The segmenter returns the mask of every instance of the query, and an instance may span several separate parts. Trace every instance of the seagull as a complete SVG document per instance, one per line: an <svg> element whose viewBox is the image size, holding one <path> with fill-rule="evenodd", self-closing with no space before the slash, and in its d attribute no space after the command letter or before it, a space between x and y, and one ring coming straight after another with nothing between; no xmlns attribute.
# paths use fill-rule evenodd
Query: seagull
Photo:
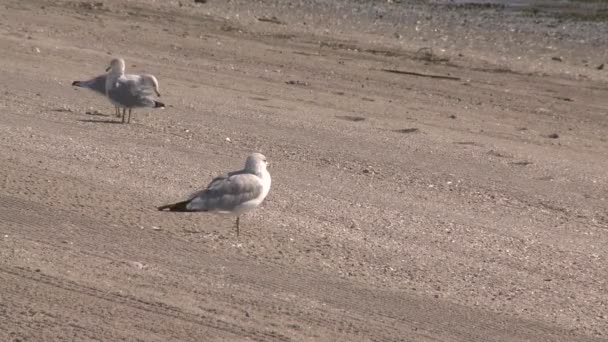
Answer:
<svg viewBox="0 0 608 342"><path fill-rule="evenodd" d="M159 86L158 81L155 76L148 74L125 74L125 61L119 57L111 60L110 66L106 70L108 73L105 80L105 88L106 94L110 100L115 105L117 116L120 116L119 108L123 108L122 117L122 122L125 123L126 110L128 109L129 113L127 122L130 122L132 108L142 107L165 108L164 104L153 99L151 95L150 89L153 89L156 95L160 97Z"/></svg>
<svg viewBox="0 0 608 342"><path fill-rule="evenodd" d="M244 169L238 171L230 172L226 175L214 178L205 189L196 192L190 196L187 200L158 207L158 210L162 211L166 210L178 212L215 212L236 215L236 232L238 238L240 231L240 215L257 207L261 204L269 192L271 184L271 177L267 169L268 163L266 157L259 153L253 153L247 157Z"/></svg>

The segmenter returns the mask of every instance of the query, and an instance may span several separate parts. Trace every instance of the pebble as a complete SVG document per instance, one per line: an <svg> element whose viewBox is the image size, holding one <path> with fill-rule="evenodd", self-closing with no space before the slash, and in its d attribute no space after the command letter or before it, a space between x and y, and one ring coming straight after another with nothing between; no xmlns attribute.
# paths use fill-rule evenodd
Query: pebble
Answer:
<svg viewBox="0 0 608 342"><path fill-rule="evenodd" d="M130 265L138 268L139 269L144 269L145 267L145 265L143 263L135 261L130 261L129 263Z"/></svg>

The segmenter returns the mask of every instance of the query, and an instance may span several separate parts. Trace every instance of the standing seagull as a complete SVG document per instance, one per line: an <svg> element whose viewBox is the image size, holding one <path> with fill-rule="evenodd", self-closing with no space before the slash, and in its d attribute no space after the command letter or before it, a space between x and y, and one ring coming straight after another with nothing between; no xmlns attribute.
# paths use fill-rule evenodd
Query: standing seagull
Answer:
<svg viewBox="0 0 608 342"><path fill-rule="evenodd" d="M226 176L222 176L214 178L205 189L199 191L191 195L188 200L158 207L159 211L166 210L180 212L191 212L198 211L209 212L213 211L221 213L228 213L236 216L236 220L237 238L240 232L239 223L241 214L259 206L268 194L271 184L271 178L267 169L268 163L265 156L259 153L252 153L246 160L244 169L239 171L229 172Z"/></svg>
<svg viewBox="0 0 608 342"><path fill-rule="evenodd" d="M153 99L150 89L153 89L156 95L160 97L159 87L157 79L153 75L147 74L138 75L134 74L124 74L125 68L125 63L123 59L118 58L112 60L109 67L105 70L109 71L106 77L105 89L107 95L110 100L117 108L117 114L119 106L123 108L122 118L122 122L125 123L126 110L128 109L129 113L127 122L130 122L132 108L144 107L161 108L165 108L164 104Z"/></svg>

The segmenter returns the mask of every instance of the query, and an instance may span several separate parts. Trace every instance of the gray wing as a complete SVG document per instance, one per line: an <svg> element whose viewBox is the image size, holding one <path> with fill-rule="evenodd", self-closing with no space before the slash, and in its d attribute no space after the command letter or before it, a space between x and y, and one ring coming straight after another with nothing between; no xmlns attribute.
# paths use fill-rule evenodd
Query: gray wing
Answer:
<svg viewBox="0 0 608 342"><path fill-rule="evenodd" d="M76 86L90 89L105 96L106 94L106 75L104 74L99 76L98 76L90 80L84 81L75 81L71 84L75 86Z"/></svg>
<svg viewBox="0 0 608 342"><path fill-rule="evenodd" d="M114 86L109 89L108 96L111 100L127 108L142 107L155 107L155 102L151 95L150 90L145 87L140 87L136 81L129 79L120 78L116 82Z"/></svg>
<svg viewBox="0 0 608 342"><path fill-rule="evenodd" d="M128 80L131 80L135 82L137 87L139 91L148 95L152 95L155 90L155 83L157 84L158 82L154 76L149 74L126 74L122 76L122 77ZM146 79L150 79L153 83L151 84L145 81Z"/></svg>
<svg viewBox="0 0 608 342"><path fill-rule="evenodd" d="M197 211L211 211L215 210L222 211L230 211L239 205L256 198L262 193L262 185L257 175L240 173L227 177L217 177L209 184L207 188L196 193L191 197L187 207L188 210Z"/></svg>

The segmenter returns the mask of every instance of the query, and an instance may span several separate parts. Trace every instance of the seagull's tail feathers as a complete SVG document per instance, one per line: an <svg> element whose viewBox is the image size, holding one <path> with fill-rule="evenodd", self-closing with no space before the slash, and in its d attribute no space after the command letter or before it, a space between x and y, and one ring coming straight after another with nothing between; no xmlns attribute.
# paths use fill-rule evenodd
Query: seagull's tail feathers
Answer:
<svg viewBox="0 0 608 342"><path fill-rule="evenodd" d="M159 211L163 211L168 209L169 211L180 212L185 212L190 211L187 209L187 205L190 201L189 200L166 205L161 206L157 208Z"/></svg>
<svg viewBox="0 0 608 342"><path fill-rule="evenodd" d="M161 102L157 101L154 101L154 108L165 108L165 104Z"/></svg>
<svg viewBox="0 0 608 342"><path fill-rule="evenodd" d="M72 86L76 86L81 87L83 86L81 81L73 81L72 84Z"/></svg>

